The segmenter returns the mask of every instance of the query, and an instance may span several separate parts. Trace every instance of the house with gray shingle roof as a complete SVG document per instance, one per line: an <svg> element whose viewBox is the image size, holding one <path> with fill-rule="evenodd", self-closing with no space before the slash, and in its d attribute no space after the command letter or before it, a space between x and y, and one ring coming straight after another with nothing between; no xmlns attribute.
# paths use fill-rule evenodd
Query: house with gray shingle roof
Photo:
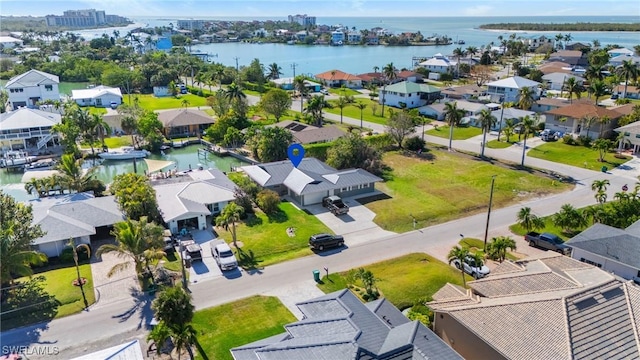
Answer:
<svg viewBox="0 0 640 360"><path fill-rule="evenodd" d="M27 204L32 206L33 220L33 225L39 225L46 235L34 240L33 244L37 250L51 257L59 256L72 237L76 244L91 244L92 238L99 234L108 234L114 224L124 220L125 218L113 196L95 197L88 193L75 193L57 196L41 198L30 200Z"/></svg>
<svg viewBox="0 0 640 360"><path fill-rule="evenodd" d="M289 131L293 136L295 142L302 144L309 144L327 142L335 140L346 135L345 132L336 126L332 125L320 127L289 120L284 120L272 125L267 125L283 128Z"/></svg>
<svg viewBox="0 0 640 360"><path fill-rule="evenodd" d="M447 285L433 295L434 301L427 304L435 313L434 332L465 358L472 359L620 359L640 359L640 338L637 330L640 326L640 317L637 312L640 307L640 286L630 281L624 282L597 267L558 254L533 257L514 262L507 261L501 264L486 278L468 283L469 291Z"/></svg>
<svg viewBox="0 0 640 360"><path fill-rule="evenodd" d="M230 350L234 360L294 359L317 360L323 359L340 360L363 359L422 359L457 360L462 358L427 328L418 321L410 321L396 308L384 299L364 304L349 290L345 289L297 304L304 317L300 321L286 325L284 333Z"/></svg>
<svg viewBox="0 0 640 360"><path fill-rule="evenodd" d="M287 195L302 206L306 206L321 203L324 197L334 195L345 197L352 196L375 191L374 183L382 181L382 179L362 169L353 169L337 170L314 158L304 158L296 169L289 160L241 167L244 172L255 182L259 185L277 192L281 195Z"/></svg>
<svg viewBox="0 0 640 360"><path fill-rule="evenodd" d="M37 103L49 100L56 101L60 101L59 84L59 77L55 75L50 74L37 70L32 69L24 73L11 78L4 87L8 90L8 100L14 110L20 107L28 107L32 108L36 107Z"/></svg>
<svg viewBox="0 0 640 360"><path fill-rule="evenodd" d="M588 263L628 280L633 280L640 283L640 220L624 230L597 223L585 230L568 241L566 243L572 247L572 258L584 262Z"/></svg>
<svg viewBox="0 0 640 360"><path fill-rule="evenodd" d="M56 144L59 140L59 134L52 132L53 126L61 123L61 116L59 113L27 108L20 108L20 109L0 114L0 148L30 148L35 145L38 149Z"/></svg>
<svg viewBox="0 0 640 360"><path fill-rule="evenodd" d="M184 109L175 109L163 111L158 111L158 120L162 121L164 135L168 138L187 135L188 136L195 136L201 134L203 134L206 129L215 122L214 118L203 111L194 109L182 108Z"/></svg>

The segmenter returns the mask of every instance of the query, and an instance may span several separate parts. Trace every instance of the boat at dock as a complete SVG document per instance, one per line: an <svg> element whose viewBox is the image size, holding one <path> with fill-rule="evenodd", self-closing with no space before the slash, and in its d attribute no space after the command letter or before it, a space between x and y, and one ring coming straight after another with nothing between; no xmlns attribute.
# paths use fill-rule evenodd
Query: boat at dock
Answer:
<svg viewBox="0 0 640 360"><path fill-rule="evenodd" d="M19 167L23 167L35 161L37 157L33 156L29 156L27 152L23 151L8 151L4 153L4 157L0 159L0 167L12 168Z"/></svg>
<svg viewBox="0 0 640 360"><path fill-rule="evenodd" d="M56 166L57 162L53 159L41 159L43 160L38 160L27 165L25 165L25 170L28 171L46 170L50 170L54 168Z"/></svg>
<svg viewBox="0 0 640 360"><path fill-rule="evenodd" d="M122 148L98 154L99 157L106 160L125 160L143 158L147 157L149 154L149 152L145 150L137 150L132 147L122 147Z"/></svg>

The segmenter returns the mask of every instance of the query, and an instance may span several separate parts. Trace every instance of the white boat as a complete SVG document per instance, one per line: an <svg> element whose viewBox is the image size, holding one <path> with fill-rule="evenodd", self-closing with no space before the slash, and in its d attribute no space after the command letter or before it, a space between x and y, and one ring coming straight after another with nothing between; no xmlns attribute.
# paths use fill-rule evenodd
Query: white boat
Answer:
<svg viewBox="0 0 640 360"><path fill-rule="evenodd" d="M53 159L42 159L44 160L40 160L33 162L25 167L25 170L49 170L55 167L57 162Z"/></svg>
<svg viewBox="0 0 640 360"><path fill-rule="evenodd" d="M122 147L122 148L98 154L102 159L109 160L125 160L137 158L144 158L149 155L149 152L145 150L136 150L132 147Z"/></svg>
<svg viewBox="0 0 640 360"><path fill-rule="evenodd" d="M28 156L27 152L21 151L7 151L2 159L0 159L0 167L14 167L28 164L36 160L36 156Z"/></svg>

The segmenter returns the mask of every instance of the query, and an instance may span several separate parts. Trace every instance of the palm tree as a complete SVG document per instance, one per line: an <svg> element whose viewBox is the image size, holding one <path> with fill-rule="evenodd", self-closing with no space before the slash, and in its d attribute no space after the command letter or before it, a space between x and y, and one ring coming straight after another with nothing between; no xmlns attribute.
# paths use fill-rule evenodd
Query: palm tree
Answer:
<svg viewBox="0 0 640 360"><path fill-rule="evenodd" d="M183 99L181 102L181 106L185 108L186 109L190 104L190 103L187 99Z"/></svg>
<svg viewBox="0 0 640 360"><path fill-rule="evenodd" d="M275 63L270 64L267 71L268 71L267 78L268 79L274 80L279 78L283 73L282 74L282 70L278 65L278 64L274 62Z"/></svg>
<svg viewBox="0 0 640 360"><path fill-rule="evenodd" d="M626 98L629 79L635 81L639 75L639 71L637 65L631 60L624 60L622 64L615 69L616 73L624 78L625 82L624 91L622 98Z"/></svg>
<svg viewBox="0 0 640 360"><path fill-rule="evenodd" d="M597 201L601 204L602 204L607 201L606 200L606 192L607 188L610 184L609 180L604 179L602 180L595 180L592 182L591 189L596 192L595 196ZM600 195L604 193L604 196Z"/></svg>
<svg viewBox="0 0 640 360"><path fill-rule="evenodd" d="M91 250L88 244L80 244L76 245L74 240L72 237L69 241L68 246L70 246L73 252L73 259L75 264L77 276L77 282L82 294L85 310L89 306L84 290L83 286L83 282L80 274L78 256L78 249L82 249L86 252L88 257L92 256L91 255Z"/></svg>
<svg viewBox="0 0 640 360"><path fill-rule="evenodd" d="M532 118L527 115L522 120L520 124L521 128L521 132L524 136L523 147L521 166L524 167L525 156L526 152L526 147L527 137L534 132L535 128L536 120Z"/></svg>
<svg viewBox="0 0 640 360"><path fill-rule="evenodd" d="M238 85L234 82L229 85L225 91L225 96L228 100L233 101L241 101L241 100L246 98L246 95Z"/></svg>
<svg viewBox="0 0 640 360"><path fill-rule="evenodd" d="M518 100L517 104L520 109L526 110L530 108L534 102L534 92L532 88L528 87L524 87L519 90Z"/></svg>
<svg viewBox="0 0 640 360"><path fill-rule="evenodd" d="M135 147L136 143L134 134L137 130L138 126L137 120L135 116L131 114L127 114L122 118L121 123L122 130L123 130L125 134L130 135L132 139L132 143Z"/></svg>
<svg viewBox="0 0 640 360"><path fill-rule="evenodd" d="M463 286L466 287L466 282L464 268L463 264L468 256L470 255L469 249L465 247L456 246L451 249L447 256L450 265L453 261L457 260L460 265L459 268L460 269L463 282Z"/></svg>
<svg viewBox="0 0 640 360"><path fill-rule="evenodd" d="M171 330L173 341L175 345L176 350L178 354L178 360L182 359L181 358L181 353L183 349L186 349L188 353L191 360L194 360L194 356L192 348L192 345L196 343L197 339L197 332L194 327L190 324L181 324L176 326Z"/></svg>
<svg viewBox="0 0 640 360"><path fill-rule="evenodd" d="M497 258L501 263L506 259L507 249L512 251L516 250L516 244L514 239L509 236L500 236L492 238L492 242L489 244L489 248L488 250L491 258L495 259Z"/></svg>
<svg viewBox="0 0 640 360"><path fill-rule="evenodd" d="M604 126L611 122L611 120L606 114L598 119L598 121L600 125L599 134L599 138L603 138L603 134Z"/></svg>
<svg viewBox="0 0 640 360"><path fill-rule="evenodd" d="M599 121L599 118L595 115L585 115L581 120L584 125L586 129L586 136L590 138L590 129L593 123Z"/></svg>
<svg viewBox="0 0 640 360"><path fill-rule="evenodd" d="M585 73L585 78L586 78L591 81L596 80L602 80L603 78L603 66L596 64L591 64L587 69Z"/></svg>
<svg viewBox="0 0 640 360"><path fill-rule="evenodd" d="M305 112L311 115L315 122L316 126L321 127L323 122L323 108L329 108L330 104L323 98L325 97L320 95L316 95L311 98L306 107Z"/></svg>
<svg viewBox="0 0 640 360"><path fill-rule="evenodd" d="M503 128L502 131L504 133L507 142L510 142L510 136L513 135L515 126L514 121L513 119L507 119Z"/></svg>
<svg viewBox="0 0 640 360"><path fill-rule="evenodd" d="M572 99L574 94L575 94L577 99L580 99L581 95L582 86L581 85L576 79L575 77L571 77L566 80L566 81L563 87L563 90L568 92L568 96L570 101L570 103L572 103Z"/></svg>
<svg viewBox="0 0 640 360"><path fill-rule="evenodd" d="M587 221L585 217L581 214L579 210L575 209L572 205L568 204L563 204L560 211L553 216L553 221L554 225L562 228L565 233L571 233L575 229L583 227L587 225Z"/></svg>
<svg viewBox="0 0 640 360"><path fill-rule="evenodd" d="M36 251L25 249L19 246L19 242L14 240L9 236L2 236L0 239L0 279L3 285L6 281L13 286L13 276L21 277L24 276L31 276L33 272L30 265L40 265L47 260L46 255Z"/></svg>
<svg viewBox="0 0 640 360"><path fill-rule="evenodd" d="M92 114L92 130L97 136L100 140L103 147L104 145L104 139L111 131L109 126L104 120L102 116L97 114Z"/></svg>
<svg viewBox="0 0 640 360"><path fill-rule="evenodd" d="M457 108L457 102L447 102L445 105L444 115L445 117L445 121L449 124L450 128L449 141L449 145L448 150L452 151L453 130L454 126L458 125L464 115L464 110Z"/></svg>
<svg viewBox="0 0 640 360"><path fill-rule="evenodd" d="M244 212L243 208L234 202L232 202L225 206L221 213L216 220L216 226L220 226L231 232L234 247L238 249L237 241L236 222L239 222L241 217Z"/></svg>
<svg viewBox="0 0 640 360"><path fill-rule="evenodd" d="M373 67L374 73L377 73L380 68L380 67L376 65L376 66Z"/></svg>
<svg viewBox="0 0 640 360"><path fill-rule="evenodd" d="M480 124L483 131L483 136L481 152L481 157L484 157L484 155L486 144L486 136L493 126L495 126L497 120L495 116L493 116L490 110L485 108L486 109L482 109L480 114L479 119Z"/></svg>
<svg viewBox="0 0 640 360"><path fill-rule="evenodd" d="M300 96L300 112L303 113L304 96L307 94L308 90L305 83L305 79L304 77L299 75L294 78L293 83L294 89L298 91Z"/></svg>
<svg viewBox="0 0 640 360"><path fill-rule="evenodd" d="M571 34L565 34L564 37L564 41L565 47L566 49L566 45L572 40L572 38Z"/></svg>
<svg viewBox="0 0 640 360"><path fill-rule="evenodd" d="M533 214L530 207L524 207L519 210L517 215L518 225L525 229L527 233L535 230L544 228L545 226L544 220L538 217L537 215Z"/></svg>
<svg viewBox="0 0 640 360"><path fill-rule="evenodd" d="M340 96L337 102L336 101L336 105L340 110L340 122L342 125L343 121L343 109L350 104L353 103L353 98L348 96Z"/></svg>
<svg viewBox="0 0 640 360"><path fill-rule="evenodd" d="M357 102L353 105L356 107L359 109L360 109L360 127L362 130L363 126L363 112L367 105L366 103L358 102Z"/></svg>
<svg viewBox="0 0 640 360"><path fill-rule="evenodd" d="M460 73L459 72L459 68L460 58L464 57L465 55L465 50L463 50L463 49L459 47L453 50L453 54L456 58L457 62L456 63L456 74Z"/></svg>
<svg viewBox="0 0 640 360"><path fill-rule="evenodd" d="M592 81L588 89L587 89L589 93L594 95L595 100L595 104L597 107L599 100L599 98L606 94L606 86L602 80L596 80Z"/></svg>
<svg viewBox="0 0 640 360"><path fill-rule="evenodd" d="M382 71L386 80L384 83L382 102L382 109L381 116L384 117L385 100L386 86L398 77L397 76L395 66L394 67L393 62L391 62L383 67Z"/></svg>
<svg viewBox="0 0 640 360"><path fill-rule="evenodd" d="M100 180L95 179L94 175L98 168L93 167L85 171L82 167L83 160L81 159L75 160L72 154L64 154L56 168L61 172L61 182L70 191L81 192L99 187Z"/></svg>

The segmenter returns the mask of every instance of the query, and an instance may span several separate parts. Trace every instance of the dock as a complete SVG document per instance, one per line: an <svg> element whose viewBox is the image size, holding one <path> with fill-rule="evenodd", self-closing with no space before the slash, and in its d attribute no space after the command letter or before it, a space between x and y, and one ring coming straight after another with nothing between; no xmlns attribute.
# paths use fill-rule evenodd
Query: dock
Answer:
<svg viewBox="0 0 640 360"><path fill-rule="evenodd" d="M230 153L228 150L219 146L213 145L209 145L209 146L202 148L198 149L198 153L200 157L200 155L201 150L206 156L206 152L212 153L213 154L217 156L224 157L229 155Z"/></svg>

